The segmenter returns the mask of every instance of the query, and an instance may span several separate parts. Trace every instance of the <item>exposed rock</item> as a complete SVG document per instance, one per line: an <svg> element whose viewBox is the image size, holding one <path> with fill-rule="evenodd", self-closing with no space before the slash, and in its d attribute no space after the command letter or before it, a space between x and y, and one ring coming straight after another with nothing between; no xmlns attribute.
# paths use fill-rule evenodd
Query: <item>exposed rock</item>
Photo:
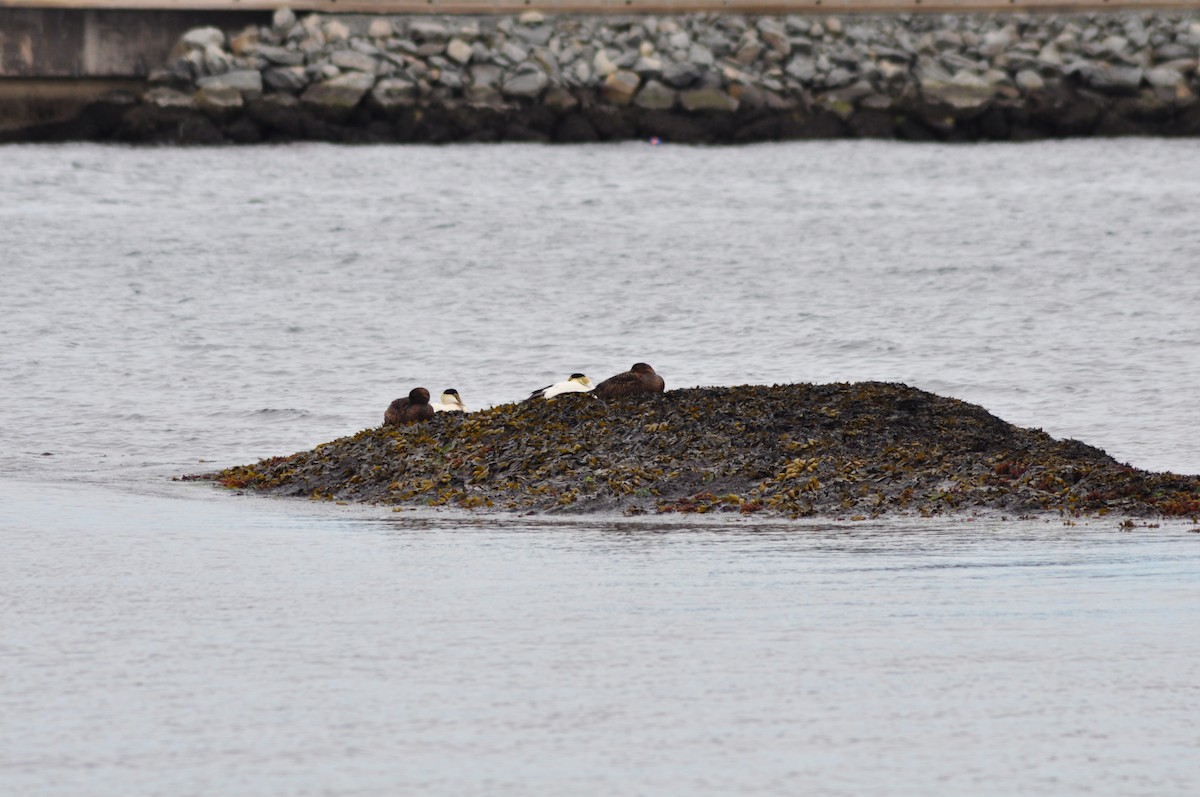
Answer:
<svg viewBox="0 0 1200 797"><path fill-rule="evenodd" d="M378 62L375 58L355 50L339 50L332 53L330 60L333 65L343 70L358 71L373 75L377 73Z"/></svg>
<svg viewBox="0 0 1200 797"><path fill-rule="evenodd" d="M1200 12L1121 12L1082 14L856 15L852 18L723 14L604 16L532 13L518 16L370 16L306 14L301 20L281 9L268 26L250 26L228 34L202 27L183 35L164 66L149 65L152 88L175 89L191 99L146 94L138 107L107 111L115 120L90 128L129 140L175 140L182 114L203 108L191 130L202 139L217 134L236 141L288 138L344 140L561 140L619 139L659 134L676 141L724 142L842 136L967 140L1102 134L1200 135L1196 69L1200 45ZM258 102L263 88L282 96L305 95L304 108ZM346 75L377 76L380 87ZM376 89L364 107L361 94ZM191 96L203 89L205 103Z"/></svg>
<svg viewBox="0 0 1200 797"><path fill-rule="evenodd" d="M649 80L636 95L633 101L636 106L650 110L668 110L675 106L676 98L676 92L655 80Z"/></svg>
<svg viewBox="0 0 1200 797"><path fill-rule="evenodd" d="M369 25L367 35L373 39L386 39L392 36L395 32L391 21L385 18L373 18Z"/></svg>
<svg viewBox="0 0 1200 797"><path fill-rule="evenodd" d="M739 102L724 91L713 88L702 88L682 91L679 96L681 105L688 111L709 111L723 113L731 113L737 110Z"/></svg>
<svg viewBox="0 0 1200 797"><path fill-rule="evenodd" d="M225 34L219 29L214 27L204 27L187 31L181 38L181 43L188 48L204 51L209 47L222 47L226 40Z"/></svg>
<svg viewBox="0 0 1200 797"><path fill-rule="evenodd" d="M372 106L387 116L393 115L400 109L411 107L416 101L417 87L415 82L406 78L395 77L379 80L371 90L370 99Z"/></svg>
<svg viewBox="0 0 1200 797"><path fill-rule="evenodd" d="M215 118L230 118L243 108L244 102L242 93L236 89L224 86L211 86L204 88L200 88L196 94L196 103L199 108Z"/></svg>
<svg viewBox="0 0 1200 797"><path fill-rule="evenodd" d="M332 79L313 84L303 94L301 99L305 104L321 110L336 113L348 111L355 107L375 84L375 78L371 75L360 72L351 72Z"/></svg>
<svg viewBox="0 0 1200 797"><path fill-rule="evenodd" d="M411 427L377 427L292 455L200 476L228 489L372 503L555 512L729 512L794 518L810 516L855 518L966 513L1200 517L1200 477L1146 472L1118 463L1102 451L1075 440L1057 440L1039 430L1015 427L974 405L900 385L870 382L832 385L792 385L684 389L651 396L604 401L587 394L570 394L549 402L507 404L476 413L443 413ZM595 135L582 116L572 115L559 129L572 124L578 136Z"/></svg>
<svg viewBox="0 0 1200 797"><path fill-rule="evenodd" d="M447 46L446 53L449 58L463 65L467 64L472 58L472 50L471 46L461 39L457 38L451 40Z"/></svg>
<svg viewBox="0 0 1200 797"><path fill-rule="evenodd" d="M510 97L532 99L540 95L548 85L549 80L545 72L538 65L525 61L516 71L505 76L501 88L504 95Z"/></svg>
<svg viewBox="0 0 1200 797"><path fill-rule="evenodd" d="M195 105L195 95L164 87L155 87L146 92L144 99L147 104L160 109L191 110Z"/></svg>
<svg viewBox="0 0 1200 797"><path fill-rule="evenodd" d="M292 94L297 94L307 86L309 81L305 68L298 66L292 67L282 67L265 70L262 74L264 84L271 89Z"/></svg>
<svg viewBox="0 0 1200 797"><path fill-rule="evenodd" d="M262 74L255 70L237 70L214 76L199 79L196 84L200 88L230 88L249 95L262 94Z"/></svg>
<svg viewBox="0 0 1200 797"><path fill-rule="evenodd" d="M603 87L603 94L606 99L617 105L626 105L631 102L640 84L640 78L636 73L624 70L619 70L606 77Z"/></svg>
<svg viewBox="0 0 1200 797"><path fill-rule="evenodd" d="M1089 68L1084 71L1085 78L1091 87L1104 94L1119 95L1129 95L1137 93L1144 76L1143 70L1139 67L1116 65L1102 65Z"/></svg>

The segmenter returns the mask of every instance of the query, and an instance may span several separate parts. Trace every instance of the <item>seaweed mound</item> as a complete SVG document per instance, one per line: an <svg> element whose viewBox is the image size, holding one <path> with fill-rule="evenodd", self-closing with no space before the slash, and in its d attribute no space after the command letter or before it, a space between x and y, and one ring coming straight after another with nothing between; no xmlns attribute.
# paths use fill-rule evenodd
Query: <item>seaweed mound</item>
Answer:
<svg viewBox="0 0 1200 797"><path fill-rule="evenodd" d="M203 476L231 489L250 489L285 495L387 504L568 512L741 512L794 517L833 516L857 519L887 515L985 511L1021 514L1056 511L1070 516L1115 513L1139 516L1200 516L1200 477L1146 472L1119 463L1097 448L1008 424L978 406L897 384L872 383L754 386L679 389L656 395L601 402L589 394L567 394L550 401L509 404L470 414L442 413L429 422L402 428L373 428L302 452Z"/></svg>

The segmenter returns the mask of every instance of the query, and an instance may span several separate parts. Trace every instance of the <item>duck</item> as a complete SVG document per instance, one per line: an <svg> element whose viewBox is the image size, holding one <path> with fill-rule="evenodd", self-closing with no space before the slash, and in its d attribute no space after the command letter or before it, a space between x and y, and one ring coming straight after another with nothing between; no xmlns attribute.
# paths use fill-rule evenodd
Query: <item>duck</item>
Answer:
<svg viewBox="0 0 1200 797"><path fill-rule="evenodd" d="M457 390L452 388L447 388L441 395L438 402L431 402L434 412L468 412Z"/></svg>
<svg viewBox="0 0 1200 797"><path fill-rule="evenodd" d="M527 400L533 400L538 398L549 399L564 393L581 392L590 392L595 386L592 380L582 373L572 373L566 381L553 384L534 391L530 395Z"/></svg>
<svg viewBox="0 0 1200 797"><path fill-rule="evenodd" d="M393 401L385 411L384 426L397 426L431 419L434 414L434 410L430 403L430 393L425 387L418 387L411 390L407 398L400 398Z"/></svg>
<svg viewBox="0 0 1200 797"><path fill-rule="evenodd" d="M642 362L634 364L629 371L618 374L603 381L595 387L593 391L594 395L602 399L613 398L646 393L662 393L665 388L664 380L657 374L651 366Z"/></svg>

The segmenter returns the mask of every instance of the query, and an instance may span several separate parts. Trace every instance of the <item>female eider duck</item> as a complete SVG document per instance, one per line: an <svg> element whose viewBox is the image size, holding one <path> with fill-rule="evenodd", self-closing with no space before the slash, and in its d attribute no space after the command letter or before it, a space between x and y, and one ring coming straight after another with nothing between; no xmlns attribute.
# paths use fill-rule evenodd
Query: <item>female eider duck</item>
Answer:
<svg viewBox="0 0 1200 797"><path fill-rule="evenodd" d="M467 410L456 389L449 388L442 393L438 402L430 403L435 412L466 412Z"/></svg>
<svg viewBox="0 0 1200 797"><path fill-rule="evenodd" d="M407 398L396 399L390 404L385 413L384 420L384 426L397 426L431 419L434 414L434 410L430 403L430 392L421 386L411 390Z"/></svg>
<svg viewBox="0 0 1200 797"><path fill-rule="evenodd" d="M581 373L573 373L567 380L533 391L527 400L533 400L538 398L549 399L564 393L581 392L590 392L594 387L593 380Z"/></svg>
<svg viewBox="0 0 1200 797"><path fill-rule="evenodd" d="M664 380L658 375L650 365L641 362L633 364L631 370L611 377L597 385L592 393L601 399L621 397L645 393L662 393L665 388Z"/></svg>

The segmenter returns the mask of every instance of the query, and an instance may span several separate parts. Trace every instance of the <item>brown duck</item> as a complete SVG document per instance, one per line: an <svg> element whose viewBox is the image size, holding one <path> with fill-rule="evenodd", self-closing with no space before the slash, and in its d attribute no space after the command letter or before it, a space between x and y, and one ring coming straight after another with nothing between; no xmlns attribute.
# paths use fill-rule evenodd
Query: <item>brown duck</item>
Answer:
<svg viewBox="0 0 1200 797"><path fill-rule="evenodd" d="M430 392L421 386L411 390L407 398L396 399L390 404L385 413L384 420L384 426L395 426L413 423L433 418L434 410L430 403Z"/></svg>
<svg viewBox="0 0 1200 797"><path fill-rule="evenodd" d="M640 362L633 365L629 371L613 376L597 385L592 392L596 396L603 399L646 393L660 393L664 391L665 387L663 379L658 375L650 365Z"/></svg>

